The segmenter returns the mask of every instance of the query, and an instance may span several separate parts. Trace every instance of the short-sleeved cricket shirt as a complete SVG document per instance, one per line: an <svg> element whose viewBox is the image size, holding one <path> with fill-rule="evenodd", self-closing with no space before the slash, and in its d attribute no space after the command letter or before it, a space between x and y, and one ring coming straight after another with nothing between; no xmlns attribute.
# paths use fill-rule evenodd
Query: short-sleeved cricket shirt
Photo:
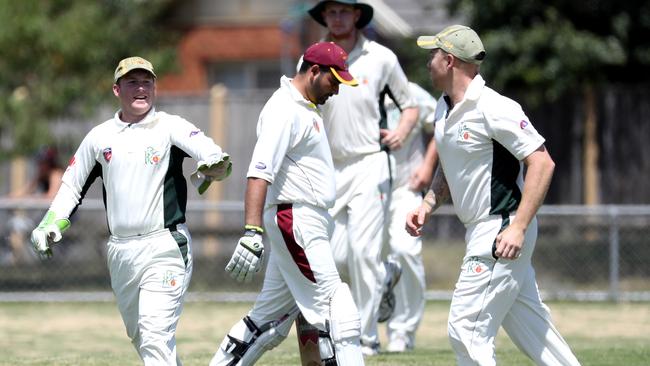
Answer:
<svg viewBox="0 0 650 366"><path fill-rule="evenodd" d="M283 75L281 79L281 87L272 95L263 108L258 121L257 130L258 138L248 170L247 177L254 177L264 179L271 183L268 190L266 205L272 205L282 203L305 203L326 209L332 207L335 197L334 169L327 136L323 124L323 119L317 106L305 99L302 95L291 83L291 79Z"/></svg>
<svg viewBox="0 0 650 366"><path fill-rule="evenodd" d="M449 110L448 96L444 95L439 99L435 114L435 137L440 160L449 186L456 213L464 224L468 225L484 219L491 215L499 215L504 216L516 210L521 199L521 191L523 187L523 165L521 161L541 146L545 140L535 129L519 104L487 87L482 77L478 74L470 84L462 101Z"/></svg>
<svg viewBox="0 0 650 366"><path fill-rule="evenodd" d="M342 84L339 89L339 94L331 97L322 108L326 128L334 160L343 160L350 158L381 151L379 130L381 122L386 122L383 100L389 97L394 100L399 109L403 109L416 106L410 95L407 79L399 63L396 55L389 49L360 35L356 45L349 54L348 63L350 72L360 84L356 87L350 87Z"/></svg>

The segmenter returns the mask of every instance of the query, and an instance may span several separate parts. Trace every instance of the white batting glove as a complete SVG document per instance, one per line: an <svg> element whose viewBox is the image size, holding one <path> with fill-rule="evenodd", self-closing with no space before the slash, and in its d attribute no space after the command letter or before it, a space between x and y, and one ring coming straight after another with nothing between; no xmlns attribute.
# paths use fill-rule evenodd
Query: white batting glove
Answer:
<svg viewBox="0 0 650 366"><path fill-rule="evenodd" d="M56 219L56 214L52 211L48 211L40 223L38 227L33 230L31 236L31 242L34 250L42 259L51 258L53 254L51 248L52 244L60 241L62 237L62 233L70 227L70 221L67 219Z"/></svg>
<svg viewBox="0 0 650 366"><path fill-rule="evenodd" d="M195 186L200 194L204 193L213 181L222 181L230 175L232 170L232 162L230 161L230 157L227 153L223 153L221 160L212 163L200 164L197 170L191 174L190 179L191 183Z"/></svg>
<svg viewBox="0 0 650 366"><path fill-rule="evenodd" d="M253 275L261 269L264 257L264 246L262 242L262 237L263 229L259 227L251 225L245 225L246 230L244 236L240 238L233 254L225 269L231 276L239 282L251 282Z"/></svg>

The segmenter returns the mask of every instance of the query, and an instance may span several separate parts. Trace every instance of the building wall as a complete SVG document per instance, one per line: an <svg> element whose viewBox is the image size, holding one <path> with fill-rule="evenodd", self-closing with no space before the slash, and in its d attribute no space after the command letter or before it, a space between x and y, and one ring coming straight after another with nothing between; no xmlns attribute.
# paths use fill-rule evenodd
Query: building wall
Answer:
<svg viewBox="0 0 650 366"><path fill-rule="evenodd" d="M160 93L205 93L212 85L208 85L207 70L207 65L212 62L225 62L253 60L278 60L287 54L291 57L298 58L302 51L297 33L284 32L278 24L253 26L248 25L230 26L205 26L193 28L186 32L179 44L178 49L179 64L180 68L179 73L166 75L160 79L158 85Z"/></svg>

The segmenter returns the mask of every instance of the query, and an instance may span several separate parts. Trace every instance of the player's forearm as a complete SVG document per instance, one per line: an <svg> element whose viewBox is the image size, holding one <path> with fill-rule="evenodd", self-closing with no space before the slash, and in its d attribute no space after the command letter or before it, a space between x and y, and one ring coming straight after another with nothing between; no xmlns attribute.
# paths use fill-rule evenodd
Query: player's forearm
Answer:
<svg viewBox="0 0 650 366"><path fill-rule="evenodd" d="M268 183L266 180L259 178L248 178L245 200L245 224L263 227L263 213L267 190Z"/></svg>
<svg viewBox="0 0 650 366"><path fill-rule="evenodd" d="M525 160L527 167L521 201L517 209L515 217L511 225L519 227L524 230L526 229L541 206L551 183L555 165L544 149L543 152L539 151L536 152Z"/></svg>
<svg viewBox="0 0 650 366"><path fill-rule="evenodd" d="M401 133L404 137L408 136L416 124L418 120L419 112L417 107L409 107L411 108L406 108L402 110L397 128Z"/></svg>
<svg viewBox="0 0 650 366"><path fill-rule="evenodd" d="M429 190L426 194L423 200L423 203L431 208L431 213L435 211L441 205L449 200L450 196L449 188L442 169L440 166L436 170L431 186Z"/></svg>
<svg viewBox="0 0 650 366"><path fill-rule="evenodd" d="M438 154L435 139L432 137L427 145L427 149L426 149L424 157L423 164L427 164L428 166L432 167L432 171L435 171L438 163Z"/></svg>

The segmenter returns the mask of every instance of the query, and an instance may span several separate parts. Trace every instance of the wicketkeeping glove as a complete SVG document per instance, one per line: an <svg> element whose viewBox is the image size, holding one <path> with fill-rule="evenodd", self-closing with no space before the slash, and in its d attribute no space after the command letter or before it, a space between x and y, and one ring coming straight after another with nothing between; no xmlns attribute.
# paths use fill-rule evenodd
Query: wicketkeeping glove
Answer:
<svg viewBox="0 0 650 366"><path fill-rule="evenodd" d="M52 258L51 244L61 241L62 233L70 227L70 221L67 219L56 219L56 214L52 211L48 211L43 218L38 227L33 230L31 236L31 241L34 251L42 258Z"/></svg>
<svg viewBox="0 0 650 366"><path fill-rule="evenodd" d="M253 275L261 269L264 257L264 246L262 242L262 237L263 229L259 227L251 225L246 225L244 235L238 242L232 257L224 270L230 273L231 277L235 279L239 282L251 282Z"/></svg>
<svg viewBox="0 0 650 366"><path fill-rule="evenodd" d="M232 168L232 162L230 161L230 157L227 153L223 153L221 160L213 163L200 165L196 171L190 175L190 182L195 186L200 194L204 193L213 181L220 181L225 179L231 174Z"/></svg>

